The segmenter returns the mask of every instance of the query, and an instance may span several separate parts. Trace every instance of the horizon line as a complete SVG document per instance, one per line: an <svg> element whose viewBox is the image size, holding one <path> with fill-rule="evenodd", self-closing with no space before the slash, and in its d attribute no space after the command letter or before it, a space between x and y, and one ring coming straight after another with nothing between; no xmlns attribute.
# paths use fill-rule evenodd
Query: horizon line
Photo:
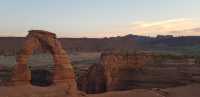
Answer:
<svg viewBox="0 0 200 97"><path fill-rule="evenodd" d="M110 38L121 37L125 37L130 35L135 36L143 37L156 38L160 36L161 37L172 37L176 38L183 37L200 37L200 35L179 35L181 36L172 35L168 34L170 35L164 35L160 34L155 36L141 35L129 34L125 34L127 35L112 36L98 37L88 37L84 36L76 37L71 37L57 36L57 38L94 38L98 39L105 38ZM6 36L3 35L2 37L0 34L0 38L25 38L26 36L27 35L23 36L14 36L10 35Z"/></svg>

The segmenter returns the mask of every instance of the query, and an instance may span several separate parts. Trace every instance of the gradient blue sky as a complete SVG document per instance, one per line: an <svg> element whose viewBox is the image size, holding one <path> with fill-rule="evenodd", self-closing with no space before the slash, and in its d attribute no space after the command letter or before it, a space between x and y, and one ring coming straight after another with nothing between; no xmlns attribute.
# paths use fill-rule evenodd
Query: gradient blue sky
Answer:
<svg viewBox="0 0 200 97"><path fill-rule="evenodd" d="M199 23L200 15L200 0L0 0L0 36L25 36L28 30L33 29L37 29L48 30L57 33L59 37L101 37L122 35L129 34L133 34L153 36L160 34L188 35L200 35L200 32L170 33L173 31L183 31L191 29L200 27L200 21Z"/></svg>

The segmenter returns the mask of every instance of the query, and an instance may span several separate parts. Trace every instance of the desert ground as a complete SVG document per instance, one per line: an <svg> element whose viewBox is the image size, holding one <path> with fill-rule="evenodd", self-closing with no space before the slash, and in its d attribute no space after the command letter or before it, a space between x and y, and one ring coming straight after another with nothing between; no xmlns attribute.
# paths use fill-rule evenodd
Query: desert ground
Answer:
<svg viewBox="0 0 200 97"><path fill-rule="evenodd" d="M200 84L192 84L190 85L182 86L178 87L163 89L137 89L125 91L116 91L104 93L98 94L89 94L79 93L78 95L81 97L199 97L200 93L199 94ZM55 87L56 86L45 87L27 86L19 86L15 87L0 87L0 97L68 97L66 91L64 91L63 86L59 86Z"/></svg>

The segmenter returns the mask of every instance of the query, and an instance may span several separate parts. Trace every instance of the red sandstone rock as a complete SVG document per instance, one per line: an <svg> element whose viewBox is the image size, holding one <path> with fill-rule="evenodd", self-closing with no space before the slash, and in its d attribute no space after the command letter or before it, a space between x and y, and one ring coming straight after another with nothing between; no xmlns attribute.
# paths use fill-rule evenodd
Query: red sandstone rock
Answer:
<svg viewBox="0 0 200 97"><path fill-rule="evenodd" d="M107 91L118 90L128 89L132 87L133 83L133 79L134 72L144 67L145 63L146 63L151 60L151 55L147 53L103 53L101 57L101 64L103 65L104 69L105 70L104 75L106 79L106 87Z"/></svg>
<svg viewBox="0 0 200 97"><path fill-rule="evenodd" d="M74 71L71 65L68 57L65 51L62 47L60 42L56 39L56 35L50 32L39 30L30 30L28 36L27 34L26 40L20 53L17 58L17 65L15 66L12 79L16 85L20 83L21 84L26 84L30 83L31 77L29 69L27 65L28 59L32 54L35 48L42 47L42 49L47 50L49 50L51 54L52 53L55 65L54 75L53 79L54 83L59 85L61 84L65 86L66 86L67 92L72 94L77 91Z"/></svg>
<svg viewBox="0 0 200 97"><path fill-rule="evenodd" d="M88 73L85 73L87 74L81 76L78 81L78 85L80 89L88 93L96 93L109 91L122 90L132 89L139 88L167 88L182 85L189 84L195 82L200 82L200 65L198 59L197 59L190 57L175 55L169 55L167 54L165 55L153 53L146 53L142 52L132 53L113 52L109 53L103 53L101 56L100 64L96 64L89 68Z"/></svg>
<svg viewBox="0 0 200 97"><path fill-rule="evenodd" d="M136 71L141 69L143 68L145 64L149 62L151 58L151 54L145 53L116 53L110 52L112 53L103 53L101 56L100 64L96 64L90 67L87 74L84 75L79 78L79 84L78 84L80 89L88 93L97 93L116 90L121 90L132 89L132 88L134 84L134 75Z"/></svg>
<svg viewBox="0 0 200 97"><path fill-rule="evenodd" d="M90 67L88 72L86 73L88 74L85 74L79 77L78 81L78 85L80 89L81 90L87 93L91 94L95 93L99 93L106 92L106 79L104 75L103 76L104 70L102 66L103 65L98 64L94 64L96 65L93 65Z"/></svg>

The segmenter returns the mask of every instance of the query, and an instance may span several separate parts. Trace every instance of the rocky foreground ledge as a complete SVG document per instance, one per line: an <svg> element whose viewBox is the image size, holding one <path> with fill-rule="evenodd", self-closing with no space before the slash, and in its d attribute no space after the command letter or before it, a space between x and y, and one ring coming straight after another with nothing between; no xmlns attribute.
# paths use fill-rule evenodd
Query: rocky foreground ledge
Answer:
<svg viewBox="0 0 200 97"><path fill-rule="evenodd" d="M82 96L77 94L76 96L69 96L69 95L66 89L66 85L62 84L60 85L54 85L47 87L41 87L29 85L15 86L0 87L0 97L82 97Z"/></svg>
<svg viewBox="0 0 200 97"><path fill-rule="evenodd" d="M108 93L96 94L86 95L82 93L80 93L76 96L81 97L199 97L200 93L199 91L200 89L200 84L191 84L191 85L176 87L175 88L161 89L156 88L150 89L137 89L126 91L106 92ZM39 87L28 85L23 85L25 86L6 87L0 87L0 97L72 97L68 95L65 89L64 85L59 85L47 87Z"/></svg>
<svg viewBox="0 0 200 97"><path fill-rule="evenodd" d="M138 89L127 91L111 92L106 93L102 94L92 95L89 97L199 97L200 94L199 90L200 88L200 84L193 84L185 86L184 86L173 88L164 89L160 89L156 88L147 90L148 89Z"/></svg>

